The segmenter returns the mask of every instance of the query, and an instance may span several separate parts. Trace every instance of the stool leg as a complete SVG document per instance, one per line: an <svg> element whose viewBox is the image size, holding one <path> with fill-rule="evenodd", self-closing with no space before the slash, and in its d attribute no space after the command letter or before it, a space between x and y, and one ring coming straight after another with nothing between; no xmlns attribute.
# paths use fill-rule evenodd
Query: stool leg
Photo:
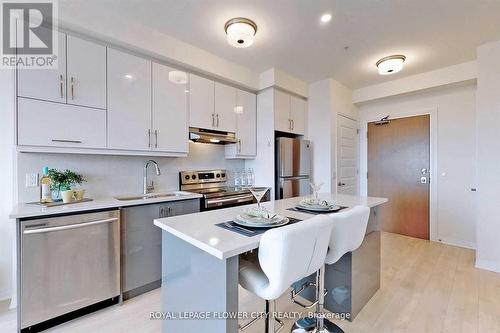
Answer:
<svg viewBox="0 0 500 333"><path fill-rule="evenodd" d="M317 317L316 328L315 333L345 333L342 329L327 319L324 318L324 303L325 297L324 293L325 287L325 279L326 267L324 264L319 271L317 275L319 278L317 292L318 292Z"/></svg>

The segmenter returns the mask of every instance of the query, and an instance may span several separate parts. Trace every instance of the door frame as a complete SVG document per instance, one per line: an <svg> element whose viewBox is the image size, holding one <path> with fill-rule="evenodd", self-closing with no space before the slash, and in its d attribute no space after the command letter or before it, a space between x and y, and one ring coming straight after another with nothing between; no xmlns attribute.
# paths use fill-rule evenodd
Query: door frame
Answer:
<svg viewBox="0 0 500 333"><path fill-rule="evenodd" d="M398 119L426 115L430 115L430 174L429 219L429 239L434 242L438 242L438 221L437 217L438 207L438 185L437 181L438 159L437 152L438 144L437 140L438 136L438 108L436 107L412 110L408 112L402 111L390 114L390 119ZM380 120L380 117L374 117L370 115L364 119L360 117L359 125L363 134L359 140L359 144L360 150L359 155L360 175L364 176L359 178L360 195L368 195L368 184L366 176L368 171L368 123Z"/></svg>

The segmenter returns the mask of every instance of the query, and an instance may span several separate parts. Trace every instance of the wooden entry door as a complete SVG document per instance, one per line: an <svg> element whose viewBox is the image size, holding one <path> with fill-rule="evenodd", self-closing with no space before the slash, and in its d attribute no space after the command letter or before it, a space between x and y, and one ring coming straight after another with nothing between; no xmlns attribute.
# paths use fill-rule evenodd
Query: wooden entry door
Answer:
<svg viewBox="0 0 500 333"><path fill-rule="evenodd" d="M429 177L430 161L430 115L424 115L391 120L388 124L381 124L376 122L368 124L368 196L385 197L390 200L380 211L380 221L382 221L382 230L423 239L429 239L429 211L430 205L429 201L430 195Z"/></svg>

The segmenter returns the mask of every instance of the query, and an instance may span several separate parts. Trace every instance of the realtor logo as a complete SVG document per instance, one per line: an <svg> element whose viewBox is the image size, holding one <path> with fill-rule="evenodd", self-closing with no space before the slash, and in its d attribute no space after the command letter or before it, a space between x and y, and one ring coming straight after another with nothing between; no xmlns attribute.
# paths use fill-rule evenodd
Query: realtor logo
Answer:
<svg viewBox="0 0 500 333"><path fill-rule="evenodd" d="M30 0L29 2L4 0L1 5L2 29L2 49L1 68L12 68L16 67L25 69L30 68L36 69L57 68L57 33L54 28L57 17L57 3L53 0Z"/></svg>

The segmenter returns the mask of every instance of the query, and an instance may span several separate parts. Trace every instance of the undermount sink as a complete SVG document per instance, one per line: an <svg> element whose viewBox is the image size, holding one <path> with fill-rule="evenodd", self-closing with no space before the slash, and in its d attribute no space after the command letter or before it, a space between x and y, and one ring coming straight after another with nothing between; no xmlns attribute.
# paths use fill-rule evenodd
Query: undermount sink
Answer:
<svg viewBox="0 0 500 333"><path fill-rule="evenodd" d="M127 195L115 196L114 198L121 201L141 200L145 200L161 198L176 197L180 197L189 195L191 193L179 192L174 192L172 193L154 193L134 195Z"/></svg>

